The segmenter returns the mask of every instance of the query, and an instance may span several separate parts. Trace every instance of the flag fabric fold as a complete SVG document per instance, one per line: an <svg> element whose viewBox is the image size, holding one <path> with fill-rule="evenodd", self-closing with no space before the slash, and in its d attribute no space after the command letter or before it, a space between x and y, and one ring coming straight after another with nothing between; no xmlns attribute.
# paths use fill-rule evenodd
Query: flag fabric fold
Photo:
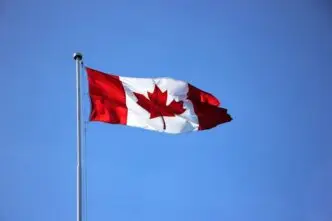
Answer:
<svg viewBox="0 0 332 221"><path fill-rule="evenodd" d="M232 119L225 108L219 107L220 103L218 99L211 94L200 89L186 82L170 78L163 77L159 78L141 78L125 77L106 73L87 67L86 68L88 77L89 93L91 104L90 117L90 121L96 121L113 124L119 124L167 133L176 134L194 131L210 129L224 123L232 121Z"/></svg>

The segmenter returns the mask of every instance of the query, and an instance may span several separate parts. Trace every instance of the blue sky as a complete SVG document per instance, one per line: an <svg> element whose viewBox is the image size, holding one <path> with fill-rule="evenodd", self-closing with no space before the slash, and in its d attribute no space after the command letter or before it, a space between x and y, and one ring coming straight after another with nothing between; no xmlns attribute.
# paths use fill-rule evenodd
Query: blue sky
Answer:
<svg viewBox="0 0 332 221"><path fill-rule="evenodd" d="M41 221L76 220L76 164L75 65L71 55L76 51L83 52L86 65L107 72L136 77L155 77L166 76L187 81L217 96L235 120L211 130L176 136L116 125L89 123L86 130L85 171L87 182L85 213L88 220L148 221L327 221L332 219L332 148L332 107L331 102L332 86L332 3L326 0L276 1L184 1L105 1L33 0L29 1L5 0L0 2L0 34L1 83L0 92L2 96L0 138L0 221ZM89 111L89 100L86 94L83 98L85 121ZM82 88L87 92L85 75Z"/></svg>

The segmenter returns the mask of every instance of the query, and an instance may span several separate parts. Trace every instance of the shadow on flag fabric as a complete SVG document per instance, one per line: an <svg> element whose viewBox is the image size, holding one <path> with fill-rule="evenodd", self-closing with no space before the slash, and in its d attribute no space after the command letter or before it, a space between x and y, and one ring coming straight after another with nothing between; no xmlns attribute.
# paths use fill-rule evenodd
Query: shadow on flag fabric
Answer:
<svg viewBox="0 0 332 221"><path fill-rule="evenodd" d="M209 129L223 123L230 122L232 119L225 108L219 107L220 103L218 99L211 94L201 90L186 82L165 77L157 78L140 78L126 77L103 73L103 72L86 67L88 77L89 93L91 104L90 121L96 121L114 124L119 124L167 133L176 134Z"/></svg>

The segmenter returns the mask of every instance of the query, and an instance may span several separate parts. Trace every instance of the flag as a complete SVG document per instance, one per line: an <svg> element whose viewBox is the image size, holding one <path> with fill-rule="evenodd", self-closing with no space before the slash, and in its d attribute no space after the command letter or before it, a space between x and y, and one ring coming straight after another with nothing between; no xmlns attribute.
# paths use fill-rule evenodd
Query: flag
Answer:
<svg viewBox="0 0 332 221"><path fill-rule="evenodd" d="M227 113L227 109L219 107L220 103L218 99L211 94L183 81L165 77L155 78L141 78L125 77L106 73L87 67L86 68L88 77L89 93L91 104L90 117L90 121L96 121L113 124L119 124L162 132L176 134L194 131L210 129L220 124L228 122L232 120L231 116Z"/></svg>

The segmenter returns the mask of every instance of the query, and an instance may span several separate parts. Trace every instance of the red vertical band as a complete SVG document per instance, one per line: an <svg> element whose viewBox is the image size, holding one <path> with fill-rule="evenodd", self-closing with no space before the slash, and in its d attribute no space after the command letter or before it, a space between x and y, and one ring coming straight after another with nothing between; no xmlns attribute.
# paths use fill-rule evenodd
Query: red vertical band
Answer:
<svg viewBox="0 0 332 221"><path fill-rule="evenodd" d="M88 76L89 92L91 103L90 121L99 121L114 124L127 124L127 114L128 112L126 104L126 97L124 89L122 84L119 78L119 76L107 74L94 70L90 68L86 68Z"/></svg>
<svg viewBox="0 0 332 221"><path fill-rule="evenodd" d="M188 84L189 91L187 97L192 102L194 110L198 118L199 124L199 130L203 130L208 129L215 127L220 124L228 122L232 120L231 116L227 113L227 109L219 107L220 103L218 99L212 95L195 87L190 84Z"/></svg>

